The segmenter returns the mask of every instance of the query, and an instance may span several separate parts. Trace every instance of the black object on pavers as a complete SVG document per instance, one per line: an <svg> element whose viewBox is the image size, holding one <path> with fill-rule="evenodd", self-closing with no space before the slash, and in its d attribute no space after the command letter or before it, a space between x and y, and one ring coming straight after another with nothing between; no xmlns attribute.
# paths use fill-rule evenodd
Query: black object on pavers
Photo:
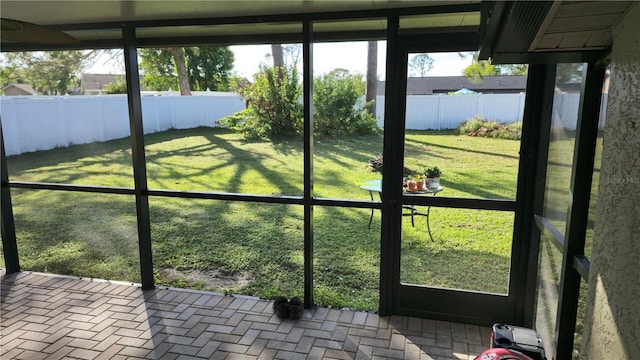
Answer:
<svg viewBox="0 0 640 360"><path fill-rule="evenodd" d="M273 308L276 315L281 319L285 319L289 317L289 302L285 297L279 296L274 301Z"/></svg>
<svg viewBox="0 0 640 360"><path fill-rule="evenodd" d="M530 357L534 360L544 360L546 359L542 340L537 332L528 328L502 324L495 324L492 326L491 341L492 348L504 348L518 351Z"/></svg>
<svg viewBox="0 0 640 360"><path fill-rule="evenodd" d="M303 313L304 310L302 301L299 298L295 297L290 300L289 305L289 318L295 320L299 319L302 317Z"/></svg>

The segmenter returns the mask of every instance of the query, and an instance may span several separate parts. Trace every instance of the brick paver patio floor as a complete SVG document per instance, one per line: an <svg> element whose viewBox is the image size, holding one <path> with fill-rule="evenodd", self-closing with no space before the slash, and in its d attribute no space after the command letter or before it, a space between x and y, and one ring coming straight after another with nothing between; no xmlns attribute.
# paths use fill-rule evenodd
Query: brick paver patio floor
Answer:
<svg viewBox="0 0 640 360"><path fill-rule="evenodd" d="M319 307L305 310L303 318L298 320L281 320L273 315L272 302L252 297L230 296L207 292L161 288L144 292L137 285L26 272L1 276L0 359L196 359L200 358L227 359L471 359L489 345L489 329L471 325L399 316L381 317L373 313Z"/></svg>

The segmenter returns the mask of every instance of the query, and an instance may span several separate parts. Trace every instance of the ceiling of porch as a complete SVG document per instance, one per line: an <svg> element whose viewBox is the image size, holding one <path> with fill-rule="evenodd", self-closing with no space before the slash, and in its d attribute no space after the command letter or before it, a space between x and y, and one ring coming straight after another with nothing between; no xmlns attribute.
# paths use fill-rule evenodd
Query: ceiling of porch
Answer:
<svg viewBox="0 0 640 360"><path fill-rule="evenodd" d="M400 31L407 34L455 34L461 32L478 34L478 47L481 59L492 57L495 63L593 60L607 53L612 41L611 30L626 14L636 1L441 1L415 0L405 1L381 0L336 1L314 0L260 1L148 1L144 0L84 1L34 1L4 0L0 3L2 17L43 26L50 30L62 31L80 41L67 47L84 48L118 46L122 43L122 24L136 25L136 36L141 46L157 46L179 42L185 44L190 42L226 45L246 43L266 43L280 41L301 41L302 19L313 20L314 39L355 40L384 38L387 15L398 15L400 19ZM9 29L2 25L2 51L44 49L41 45L33 44L39 40L24 41L8 40ZM587 54L581 58L576 58L575 54Z"/></svg>

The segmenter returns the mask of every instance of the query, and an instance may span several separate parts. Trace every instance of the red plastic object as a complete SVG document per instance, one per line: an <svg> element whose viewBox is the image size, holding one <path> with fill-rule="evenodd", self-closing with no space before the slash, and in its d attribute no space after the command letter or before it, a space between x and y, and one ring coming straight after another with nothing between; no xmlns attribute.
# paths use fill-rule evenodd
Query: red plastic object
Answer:
<svg viewBox="0 0 640 360"><path fill-rule="evenodd" d="M532 358L517 351L504 348L493 348L483 351L480 355L476 356L474 360L533 360Z"/></svg>

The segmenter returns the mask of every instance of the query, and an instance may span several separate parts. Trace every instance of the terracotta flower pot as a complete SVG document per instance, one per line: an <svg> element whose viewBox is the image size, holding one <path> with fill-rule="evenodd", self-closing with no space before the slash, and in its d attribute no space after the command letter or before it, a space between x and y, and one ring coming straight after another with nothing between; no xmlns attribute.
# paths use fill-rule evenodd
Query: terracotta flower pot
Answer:
<svg viewBox="0 0 640 360"><path fill-rule="evenodd" d="M415 181L412 180L408 182L408 186L407 191L416 191L417 187L417 185Z"/></svg>

